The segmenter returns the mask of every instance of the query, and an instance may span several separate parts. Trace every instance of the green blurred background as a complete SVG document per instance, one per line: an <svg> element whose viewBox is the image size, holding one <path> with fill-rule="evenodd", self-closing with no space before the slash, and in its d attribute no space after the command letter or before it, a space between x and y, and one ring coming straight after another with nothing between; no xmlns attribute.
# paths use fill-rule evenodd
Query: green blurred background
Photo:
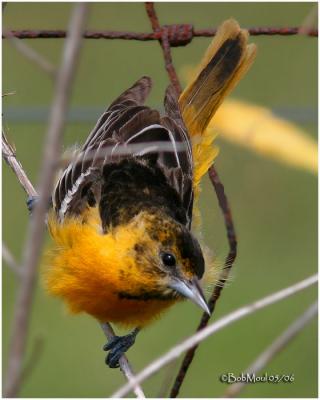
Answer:
<svg viewBox="0 0 320 400"><path fill-rule="evenodd" d="M216 164L230 200L239 239L239 254L229 283L224 291L214 315L214 320L240 306L300 280L317 271L317 181L315 176L256 155L218 139L221 150ZM125 381L120 372L106 368L102 349L105 338L96 322L88 316L68 316L60 301L46 296L39 279L32 314L27 350L26 363L40 338L44 346L39 358L22 386L21 397L107 397ZM92 109L87 122L73 120L68 123L64 140L65 146L83 141L99 115L96 110L104 107L142 75L151 75L155 85L148 104L161 108L163 95L168 79L164 68L161 49L158 42L84 40L80 63L76 76L71 105L77 109ZM232 96L286 112L302 126L312 136L316 137L317 77L317 38L299 37L260 36L251 38L258 46L258 55L253 67ZM314 287L244 319L215 334L201 345L180 393L182 397L221 397L227 387L218 380L221 374L227 372L239 373L317 297ZM17 155L33 182L37 182L43 142L46 129L45 112L51 105L53 85L49 78L4 41L3 48L3 92L17 91L15 95L4 98L3 107L5 127L9 138L17 147ZM197 28L215 27L230 16L236 18L242 26L299 26L317 3L158 3L156 7L162 23L191 22ZM242 397L317 397L317 323L313 320L293 342L265 368L268 373L294 374L295 382L290 384L264 384L248 385ZM175 307L161 319L140 334L129 355L136 371L189 335L193 333L200 317L200 311L190 302ZM4 14L4 27L11 29L66 29L72 7L71 3L9 3ZM19 261L25 240L28 215L25 205L25 195L11 171L3 164L3 239ZM142 3L91 3L88 29L127 30L149 32L150 26ZM211 186L205 178L201 200L204 241L215 253L218 260L223 260L227 250L223 221ZM10 270L3 268L3 369L6 369L10 332L17 282ZM196 37L189 46L173 49L173 59L178 72L186 65L196 65L211 40ZM54 64L58 65L64 40L25 40ZM166 374L174 376L179 363L166 368L143 385L148 397L157 397Z"/></svg>

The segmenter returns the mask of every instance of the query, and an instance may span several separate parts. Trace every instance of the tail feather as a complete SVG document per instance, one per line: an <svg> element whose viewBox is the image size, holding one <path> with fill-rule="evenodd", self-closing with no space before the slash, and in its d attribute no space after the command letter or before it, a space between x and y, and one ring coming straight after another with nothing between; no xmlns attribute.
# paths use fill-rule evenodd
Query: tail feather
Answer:
<svg viewBox="0 0 320 400"><path fill-rule="evenodd" d="M203 133L222 101L237 84L249 69L255 57L257 47L253 44L248 45L248 31L242 30L235 20L231 19L224 22L219 29L214 39L208 49L200 65L197 76L187 87L183 92L179 99L179 104L183 117L185 123L191 136L198 135Z"/></svg>
<svg viewBox="0 0 320 400"><path fill-rule="evenodd" d="M200 189L200 183L202 178L214 161L218 153L218 149L214 145L214 141L216 136L214 131L206 129L218 108L226 96L232 91L248 70L254 61L257 47L253 44L247 44L248 40L248 32L241 29L238 23L235 20L231 19L224 22L219 28L215 37L208 48L199 67L195 77L182 93L179 99L179 105L181 113L191 139L192 147L194 172L193 175L193 186L196 203ZM195 219L199 221L196 205L194 211Z"/></svg>

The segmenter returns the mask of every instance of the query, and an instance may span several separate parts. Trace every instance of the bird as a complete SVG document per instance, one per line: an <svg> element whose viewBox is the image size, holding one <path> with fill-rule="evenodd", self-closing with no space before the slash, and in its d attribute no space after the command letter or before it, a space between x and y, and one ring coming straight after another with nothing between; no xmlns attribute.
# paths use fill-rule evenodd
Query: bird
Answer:
<svg viewBox="0 0 320 400"><path fill-rule="evenodd" d="M73 151L68 163L59 175L52 196L52 206L48 213L48 227L53 243L44 277L47 290L50 294L62 298L72 313L87 313L101 322L109 322L133 330L125 336L116 336L104 346L107 365L112 368L119 368L119 359L134 343L138 332L176 303L188 299L210 314L201 283L206 268L202 247L192 229L192 222L200 189L200 180L216 158L217 150L213 142L216 135L206 133L206 127L226 95L233 89L250 67L255 57L256 49L255 44L248 44L248 34L235 20L229 19L220 26L201 63L197 74L179 97L172 84L165 90L163 115L144 104L152 86L152 78L144 76L121 94L104 112L82 146Z"/></svg>

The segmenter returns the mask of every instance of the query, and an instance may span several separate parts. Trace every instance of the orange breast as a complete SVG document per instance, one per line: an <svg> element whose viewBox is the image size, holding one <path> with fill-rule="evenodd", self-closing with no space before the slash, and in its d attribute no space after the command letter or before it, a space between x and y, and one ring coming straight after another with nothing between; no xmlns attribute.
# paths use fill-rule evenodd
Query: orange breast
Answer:
<svg viewBox="0 0 320 400"><path fill-rule="evenodd" d="M156 299L140 300L122 298L118 293L132 291L134 285L148 289L153 283L147 275L136 266L131 250L138 239L139 232L123 229L120 238L110 234L101 234L100 229L100 222L97 216L92 214L85 225L78 219L70 219L61 224L57 223L54 217L49 217L49 228L55 243L55 247L49 256L44 276L47 288L50 293L63 299L72 313L86 312L103 322L112 322L126 326L143 326L149 323L175 302L175 300L160 300Z"/></svg>
<svg viewBox="0 0 320 400"><path fill-rule="evenodd" d="M175 303L171 300L134 300L120 299L110 293L102 297L99 296L99 301L95 301L90 305L85 306L83 311L89 313L102 322L111 322L128 327L143 327L157 318L169 307Z"/></svg>

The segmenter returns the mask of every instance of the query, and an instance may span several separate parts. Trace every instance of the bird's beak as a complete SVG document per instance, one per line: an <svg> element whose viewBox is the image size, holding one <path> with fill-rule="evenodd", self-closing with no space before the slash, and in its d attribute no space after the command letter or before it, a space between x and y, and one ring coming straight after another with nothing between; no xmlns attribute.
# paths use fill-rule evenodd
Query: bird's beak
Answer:
<svg viewBox="0 0 320 400"><path fill-rule="evenodd" d="M175 279L170 285L170 287L178 292L185 297L189 299L201 308L205 312L209 315L212 315L207 304L202 290L199 284L199 282L195 277L193 280L187 281Z"/></svg>

